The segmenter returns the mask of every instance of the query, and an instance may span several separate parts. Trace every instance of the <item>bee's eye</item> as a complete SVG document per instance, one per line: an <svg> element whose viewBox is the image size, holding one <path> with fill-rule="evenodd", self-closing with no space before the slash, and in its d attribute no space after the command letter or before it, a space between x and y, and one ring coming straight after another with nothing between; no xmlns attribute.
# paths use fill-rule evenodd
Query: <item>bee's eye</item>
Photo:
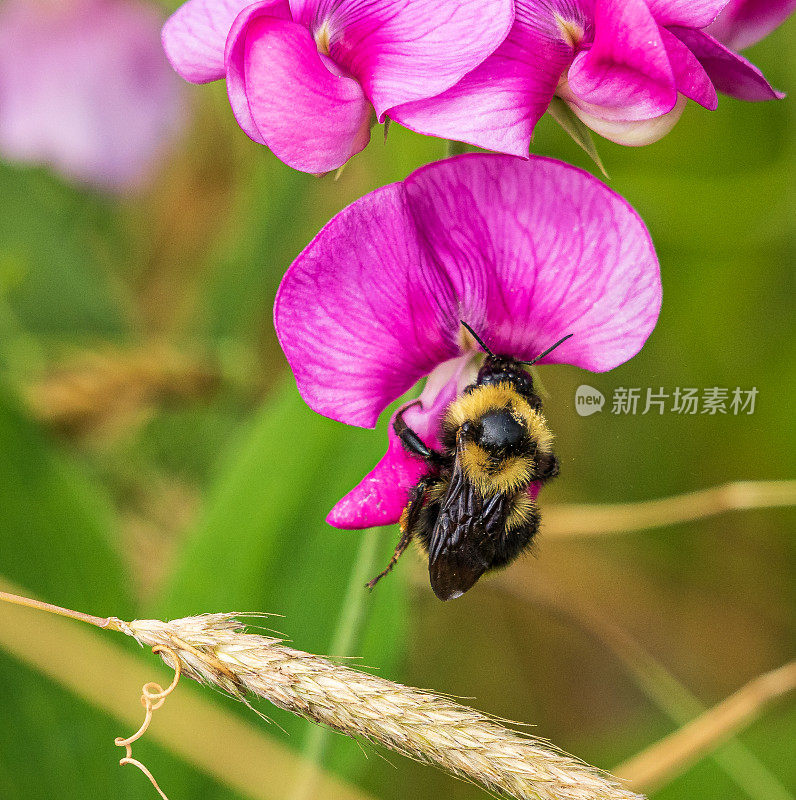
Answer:
<svg viewBox="0 0 796 800"><path fill-rule="evenodd" d="M525 430L522 424L515 419L508 409L501 409L485 414L480 421L480 434L476 439L477 443L489 451L511 451L519 447L525 438Z"/></svg>

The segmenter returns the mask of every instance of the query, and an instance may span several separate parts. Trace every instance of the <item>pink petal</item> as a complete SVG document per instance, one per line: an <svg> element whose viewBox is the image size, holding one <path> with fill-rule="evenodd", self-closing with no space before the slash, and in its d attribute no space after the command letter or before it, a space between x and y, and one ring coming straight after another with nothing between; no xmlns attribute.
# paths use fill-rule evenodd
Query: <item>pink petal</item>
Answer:
<svg viewBox="0 0 796 800"><path fill-rule="evenodd" d="M180 82L168 65L160 46L161 19L152 5L123 0L74 0L69 3L32 3L27 0L8 0L0 5L0 153L5 158L23 162L46 163L69 178L110 190L125 190L137 187L150 175L159 156L185 121L186 113Z"/></svg>
<svg viewBox="0 0 796 800"><path fill-rule="evenodd" d="M224 59L226 74L226 84L228 99L237 122L246 135L258 144L268 145L261 134L252 115L246 89L246 28L251 21L261 16L270 17L268 3L256 3L249 6L237 15L229 31L226 41Z"/></svg>
<svg viewBox="0 0 796 800"><path fill-rule="evenodd" d="M711 23L727 4L728 0L646 0L646 4L649 8L657 22L662 25L678 25L697 28L702 28Z"/></svg>
<svg viewBox="0 0 796 800"><path fill-rule="evenodd" d="M693 100L709 110L716 110L718 103L718 99L716 91L704 68L690 50L673 34L665 29L661 29L661 34L675 77L678 92Z"/></svg>
<svg viewBox="0 0 796 800"><path fill-rule="evenodd" d="M706 32L734 51L742 50L758 42L781 24L796 10L796 0L730 0L726 7Z"/></svg>
<svg viewBox="0 0 796 800"><path fill-rule="evenodd" d="M335 3L319 2L315 18L329 27L331 57L359 80L382 122L387 111L394 106L436 95L451 87L492 53L508 34L513 21L513 0L358 0L341 0ZM311 3L291 3L306 23Z"/></svg>
<svg viewBox="0 0 796 800"><path fill-rule="evenodd" d="M419 235L444 270L459 302L459 314L481 335L492 351L530 360L567 333L574 335L541 363L567 363L597 372L612 369L638 353L652 330L659 314L661 294L658 262L646 227L629 204L590 174L555 160L533 157L528 162L508 157L472 154L423 167L405 179L406 189Z"/></svg>
<svg viewBox="0 0 796 800"><path fill-rule="evenodd" d="M643 0L597 0L594 15L594 43L590 49L582 51L576 58L568 73L568 84L573 96L563 96L589 113L608 119L636 120L659 116L671 110L676 103L677 95L673 73L656 23Z"/></svg>
<svg viewBox="0 0 796 800"><path fill-rule="evenodd" d="M515 23L509 35L494 54L449 90L435 97L400 106L389 112L392 119L417 132L466 142L489 150L527 157L534 127L549 105L562 74L572 59L574 53L571 45L563 40L560 30L551 17L540 19L532 14L532 6L524 0L517 0ZM552 23L545 28L541 23Z"/></svg>
<svg viewBox="0 0 796 800"><path fill-rule="evenodd" d="M423 461L409 455L393 432L390 424L388 451L373 470L352 490L336 503L325 519L327 523L339 529L362 529L396 523L408 501L409 490L418 482L424 471Z"/></svg>
<svg viewBox="0 0 796 800"><path fill-rule="evenodd" d="M341 75L333 63L318 53L316 44L307 28L293 22L258 13L247 14L231 33L227 53L229 97L239 124L256 141L266 143L279 159L295 169L318 174L336 169L367 145L370 133L370 107L359 85L354 79Z"/></svg>
<svg viewBox="0 0 796 800"><path fill-rule="evenodd" d="M224 56L226 39L234 20L239 13L252 4L251 0L188 0L165 23L162 33L163 46L170 62L180 76L191 83L203 83L223 78L225 74ZM270 8L275 16L287 16L289 12L286 0L267 0L256 5Z"/></svg>
<svg viewBox="0 0 796 800"><path fill-rule="evenodd" d="M409 492L427 469L420 459L409 454L392 429L397 412L391 418L388 430L388 450L374 469L350 492L338 502L327 517L327 522L337 528L356 529L396 523L408 501ZM444 363L430 376L418 401L404 405L404 419L427 446L436 449L440 447L439 435L442 419L449 405L467 384L471 383L477 375L477 366L473 367L472 355L466 355ZM434 381L438 373L442 373L442 381Z"/></svg>
<svg viewBox="0 0 796 800"><path fill-rule="evenodd" d="M388 436L389 444L385 455L368 475L333 507L326 520L332 526L344 529L358 529L391 524L397 522L408 500L409 491L427 470L422 460L409 454L395 434L392 425L395 415L390 420ZM438 404L434 409L422 409L415 406L405 411L404 418L411 428L417 432L426 444L432 446L443 415L447 407L454 398L451 392L446 398L447 402Z"/></svg>
<svg viewBox="0 0 796 800"><path fill-rule="evenodd" d="M274 317L277 334L294 373L302 397L314 411L347 423L373 428L381 411L440 363L457 355L458 318L455 299L438 270L429 264L416 235L402 184L393 184L377 190L354 202L330 221L287 270L276 297Z"/></svg>
<svg viewBox="0 0 796 800"><path fill-rule="evenodd" d="M687 46L700 62L718 91L741 100L750 101L762 101L781 98L785 95L771 86L757 67L741 56L734 53L704 31L674 27L670 30Z"/></svg>
<svg viewBox="0 0 796 800"><path fill-rule="evenodd" d="M360 199L332 219L287 271L277 295L274 324L303 398L315 411L350 424L373 426L381 410L440 364L460 354L459 320L467 320L495 351L528 360L569 332L575 335L546 359L600 371L613 368L638 352L654 326L660 306L660 282L658 264L647 231L630 206L591 175L555 161L535 157L528 161L505 156L474 154L432 164L410 175L403 184L392 184Z"/></svg>

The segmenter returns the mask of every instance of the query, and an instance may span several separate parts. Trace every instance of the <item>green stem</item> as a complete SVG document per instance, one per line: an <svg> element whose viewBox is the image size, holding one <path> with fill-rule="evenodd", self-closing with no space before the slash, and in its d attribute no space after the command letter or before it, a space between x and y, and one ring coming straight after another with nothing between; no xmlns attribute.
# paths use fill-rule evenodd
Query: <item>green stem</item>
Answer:
<svg viewBox="0 0 796 800"><path fill-rule="evenodd" d="M370 529L361 532L361 540L356 560L351 571L339 618L327 654L334 659L350 655L355 647L366 618L366 602L369 595L365 588L365 584L374 571L379 547L379 537L376 530ZM315 796L317 779L320 774L332 732L326 727L315 725L309 730L302 752L306 764L311 765L303 774L291 795L290 800L309 800Z"/></svg>
<svg viewBox="0 0 796 800"><path fill-rule="evenodd" d="M470 145L453 140L445 140L445 158L465 153L470 151Z"/></svg>
<svg viewBox="0 0 796 800"><path fill-rule="evenodd" d="M774 773L763 763L739 739L731 738L715 749L710 756L733 782L751 798L758 800L793 800L793 796ZM649 654L644 653L634 664L633 672L639 686L650 699L674 721L680 725L688 724L706 710L706 706Z"/></svg>
<svg viewBox="0 0 796 800"><path fill-rule="evenodd" d="M611 648L625 665L638 686L648 698L676 724L685 725L706 711L706 706L669 672L666 667L624 630L594 608L570 598L563 600L564 594L551 585L536 587L539 599L557 611L566 615L583 629ZM752 800L793 800L793 796L774 773L737 738L730 738L711 753L710 757L739 788ZM518 596L526 596L507 582L503 585Z"/></svg>

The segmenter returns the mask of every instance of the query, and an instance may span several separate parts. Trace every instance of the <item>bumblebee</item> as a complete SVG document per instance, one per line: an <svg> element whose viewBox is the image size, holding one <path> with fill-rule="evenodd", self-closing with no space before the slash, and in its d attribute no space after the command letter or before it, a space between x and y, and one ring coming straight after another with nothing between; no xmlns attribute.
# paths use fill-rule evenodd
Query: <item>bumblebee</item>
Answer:
<svg viewBox="0 0 796 800"><path fill-rule="evenodd" d="M476 380L448 407L442 422L441 450L430 449L402 418L405 408L394 418L394 431L408 452L424 460L428 469L411 492L409 501L400 518L401 537L387 568L367 585L370 589L391 570L415 536L428 554L430 585L438 598L445 601L461 596L487 571L508 565L529 547L539 527L539 512L529 490L533 483L542 483L558 475L559 465L552 448L553 437L541 412L541 400L535 392L532 377L524 367L533 365L570 337L566 336L528 363L492 352L466 322L461 322L487 354Z"/></svg>

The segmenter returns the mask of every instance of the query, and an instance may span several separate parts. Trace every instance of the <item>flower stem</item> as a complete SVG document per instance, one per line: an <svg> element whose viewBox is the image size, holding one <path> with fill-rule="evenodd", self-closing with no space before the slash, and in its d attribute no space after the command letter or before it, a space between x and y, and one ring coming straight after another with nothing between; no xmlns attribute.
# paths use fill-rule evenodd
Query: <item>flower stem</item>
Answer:
<svg viewBox="0 0 796 800"><path fill-rule="evenodd" d="M345 596L335 630L329 648L329 654L332 659L348 656L355 647L365 621L365 605L369 594L363 589L367 579L375 569L376 557L378 550L379 538L375 530L367 530L361 532L361 538L356 560L351 571ZM317 796L317 782L332 733L331 729L315 725L310 728L303 749L302 754L308 767L303 773L291 796L291 800L305 800Z"/></svg>
<svg viewBox="0 0 796 800"><path fill-rule="evenodd" d="M796 689L796 660L779 668L757 677L732 695L691 722L617 767L614 771L617 775L652 792L668 783L720 743L724 739L753 722L774 701L785 696Z"/></svg>
<svg viewBox="0 0 796 800"><path fill-rule="evenodd" d="M547 579L537 577L533 584L513 580L506 573L490 584L512 596L525 601L543 605L567 618L611 650L624 665L639 688L659 709L678 725L685 726L705 712L705 706L650 653L626 631L606 616L592 603L583 603ZM728 736L711 754L712 759L739 788L752 800L792 800L791 794L778 778L739 740Z"/></svg>
<svg viewBox="0 0 796 800"><path fill-rule="evenodd" d="M103 618L76 611L45 602L2 591L0 591L0 601L43 611L81 621L103 629L121 631L119 620L113 617Z"/></svg>
<svg viewBox="0 0 796 800"><path fill-rule="evenodd" d="M130 700L143 684L152 680L154 664L105 637L95 635L87 627L71 625L63 616L84 621L82 616L46 614L34 615L28 609L50 611L35 604L13 602L0 613L0 652L16 659L82 701L125 726L138 727L142 708ZM203 691L182 681L178 690L159 713L157 723L146 732L150 743L156 743L192 769L210 776L218 783L229 787L235 795L252 800L285 800L306 768L296 753L238 715L209 699ZM328 774L321 774L317 797L339 800L374 800L372 796ZM0 588L15 592L23 591L0 575Z"/></svg>
<svg viewBox="0 0 796 800"><path fill-rule="evenodd" d="M792 506L796 504L796 480L774 481L739 481L675 496L635 503L566 505L552 506L545 510L544 533L546 538L585 537L637 531L694 521L732 511Z"/></svg>

